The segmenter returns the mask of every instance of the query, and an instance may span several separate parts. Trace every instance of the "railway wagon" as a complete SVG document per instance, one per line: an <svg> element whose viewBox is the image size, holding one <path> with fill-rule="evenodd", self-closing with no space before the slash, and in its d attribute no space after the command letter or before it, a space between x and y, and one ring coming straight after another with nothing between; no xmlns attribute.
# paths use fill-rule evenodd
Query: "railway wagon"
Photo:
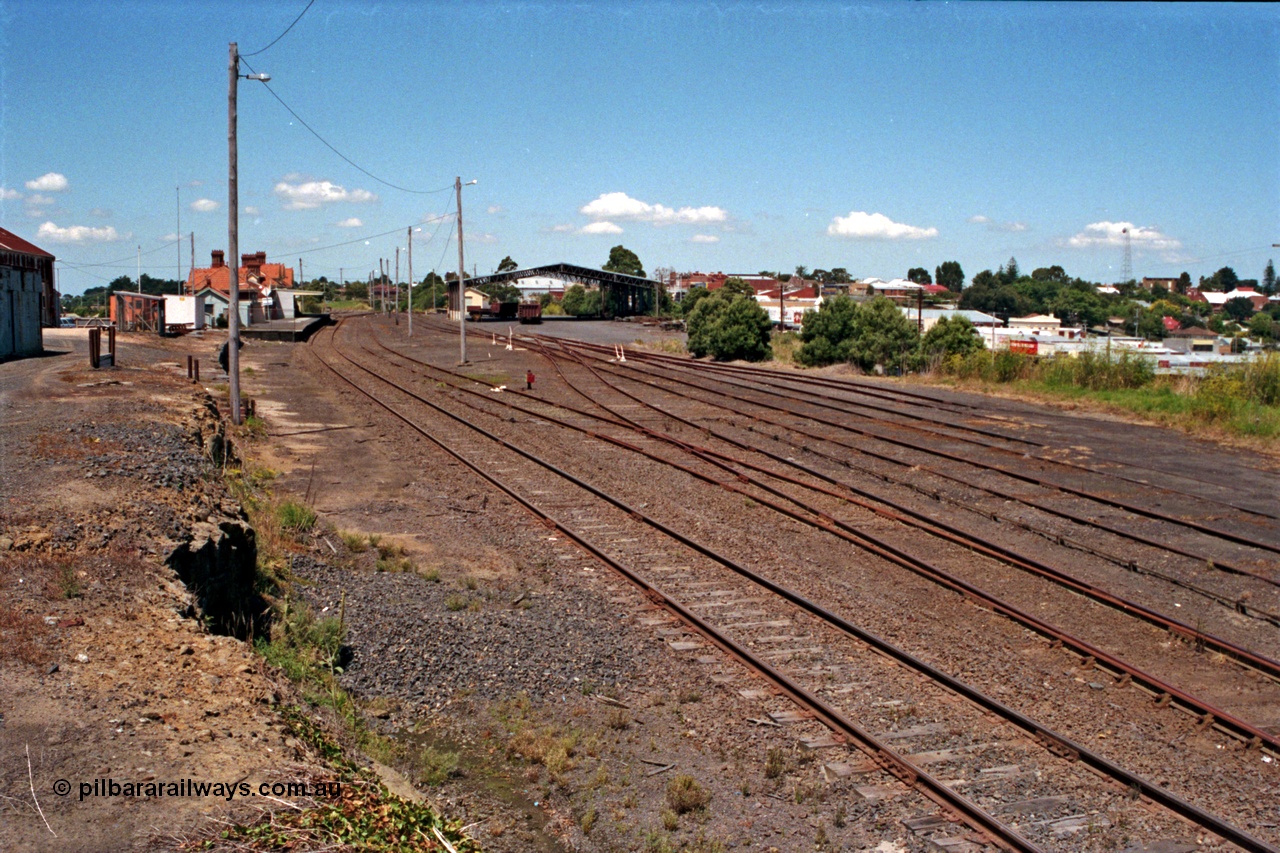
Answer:
<svg viewBox="0 0 1280 853"><path fill-rule="evenodd" d="M520 323L525 324L533 324L541 322L542 305L537 302L525 302L518 305L518 318Z"/></svg>
<svg viewBox="0 0 1280 853"><path fill-rule="evenodd" d="M500 320L507 320L516 319L519 302L501 302L495 301L485 306L468 306L468 314L470 319L474 321L493 319Z"/></svg>

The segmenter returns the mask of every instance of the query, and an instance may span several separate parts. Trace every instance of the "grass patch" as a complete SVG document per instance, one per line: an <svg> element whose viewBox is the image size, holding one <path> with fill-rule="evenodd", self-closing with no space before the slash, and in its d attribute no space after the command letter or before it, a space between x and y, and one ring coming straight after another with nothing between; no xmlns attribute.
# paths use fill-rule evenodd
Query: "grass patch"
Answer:
<svg viewBox="0 0 1280 853"><path fill-rule="evenodd" d="M301 503L290 500L286 500L276 507L276 513L280 526L297 537L304 535L312 530L317 522L317 515L312 509Z"/></svg>
<svg viewBox="0 0 1280 853"><path fill-rule="evenodd" d="M677 815L695 811L705 810L710 801L711 797L691 775L681 774L672 779L668 784L666 794L666 802L672 811Z"/></svg>
<svg viewBox="0 0 1280 853"><path fill-rule="evenodd" d="M339 537L349 552L353 553L362 553L367 550L369 544L367 538L362 534L345 531L339 531Z"/></svg>
<svg viewBox="0 0 1280 853"><path fill-rule="evenodd" d="M1039 358L1006 351L986 351L947 360L939 366L939 374L985 391L1000 386L1029 396L1091 404L1108 410L1132 414L1195 433L1262 439L1280 438L1280 354L1269 353L1241 364L1212 366L1201 375L1156 375L1152 358L1125 352L1108 359L1104 353L1083 353L1078 357Z"/></svg>
<svg viewBox="0 0 1280 853"><path fill-rule="evenodd" d="M418 756L419 777L425 784L435 787L443 784L460 773L460 756L459 752L441 750L428 746L422 749Z"/></svg>
<svg viewBox="0 0 1280 853"><path fill-rule="evenodd" d="M774 361L779 363L798 366L795 355L803 343L799 332L793 331L773 332L771 343Z"/></svg>

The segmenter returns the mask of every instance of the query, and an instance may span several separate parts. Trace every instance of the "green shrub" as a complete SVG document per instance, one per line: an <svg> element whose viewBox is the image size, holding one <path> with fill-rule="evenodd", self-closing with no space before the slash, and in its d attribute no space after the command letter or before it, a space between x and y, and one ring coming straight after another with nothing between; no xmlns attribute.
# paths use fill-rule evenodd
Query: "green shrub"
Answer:
<svg viewBox="0 0 1280 853"><path fill-rule="evenodd" d="M667 786L666 801L671 810L677 814L683 814L691 811L705 809L710 801L710 794L705 791L693 777L686 774L681 774L672 779Z"/></svg>
<svg viewBox="0 0 1280 853"><path fill-rule="evenodd" d="M277 516L281 527L297 535L307 533L315 526L317 519L315 512L303 504L290 500L280 504L277 509Z"/></svg>

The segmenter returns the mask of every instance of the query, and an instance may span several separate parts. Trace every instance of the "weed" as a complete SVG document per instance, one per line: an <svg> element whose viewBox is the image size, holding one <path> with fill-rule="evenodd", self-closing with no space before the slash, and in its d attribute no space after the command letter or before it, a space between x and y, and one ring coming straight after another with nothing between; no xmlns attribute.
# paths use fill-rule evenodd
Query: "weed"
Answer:
<svg viewBox="0 0 1280 853"><path fill-rule="evenodd" d="M835 810L833 818L833 825L838 828L843 828L846 824L847 813L844 804L838 804Z"/></svg>
<svg viewBox="0 0 1280 853"><path fill-rule="evenodd" d="M678 827L678 816L676 812L668 809L661 812L661 821L664 828L669 832L675 831Z"/></svg>
<svg viewBox="0 0 1280 853"><path fill-rule="evenodd" d="M751 796L752 788L749 780L744 779L740 785L740 791L743 796L746 797Z"/></svg>
<svg viewBox="0 0 1280 853"><path fill-rule="evenodd" d="M290 532L297 538L312 530L318 520L315 512L303 504L290 500L286 500L277 507L276 514L280 527Z"/></svg>
<svg viewBox="0 0 1280 853"><path fill-rule="evenodd" d="M445 605L448 610L454 612L460 611L465 609L469 606L470 602L466 596L456 594L448 596L445 600Z"/></svg>
<svg viewBox="0 0 1280 853"><path fill-rule="evenodd" d="M579 823L584 835L589 835L597 819L597 811L593 808L585 813L581 818Z"/></svg>
<svg viewBox="0 0 1280 853"><path fill-rule="evenodd" d="M819 827L815 835L815 846L820 849L825 849L829 843L827 835L824 827L820 826Z"/></svg>
<svg viewBox="0 0 1280 853"><path fill-rule="evenodd" d="M83 590L73 564L69 561L59 561L56 566L52 577L46 587L47 593L56 598L71 599L80 597Z"/></svg>
<svg viewBox="0 0 1280 853"><path fill-rule="evenodd" d="M688 704L700 702L702 697L699 692L692 690L683 690L678 694L677 699L678 703L683 704Z"/></svg>
<svg viewBox="0 0 1280 853"><path fill-rule="evenodd" d="M25 614L0 604L0 659L13 659L31 665L38 665L46 662L48 655L41 641L47 632L46 626L38 617Z"/></svg>
<svg viewBox="0 0 1280 853"><path fill-rule="evenodd" d="M611 729L620 731L629 728L631 721L630 715L626 709L618 708L613 708L609 712L606 718L606 725Z"/></svg>
<svg viewBox="0 0 1280 853"><path fill-rule="evenodd" d="M645 846L646 853L672 853L672 848L670 842L663 836L654 832L646 833Z"/></svg>
<svg viewBox="0 0 1280 853"><path fill-rule="evenodd" d="M431 568L420 572L420 576L425 580L431 582L440 582L440 572L438 568L433 567Z"/></svg>
<svg viewBox="0 0 1280 853"><path fill-rule="evenodd" d="M475 591L479 585L478 579L470 575L468 575L463 578L463 583L466 589Z"/></svg>
<svg viewBox="0 0 1280 853"><path fill-rule="evenodd" d="M686 774L681 774L672 779L667 786L666 797L667 804L678 814L683 814L691 811L705 809L710 801L710 794L705 791L693 777Z"/></svg>
<svg viewBox="0 0 1280 853"><path fill-rule="evenodd" d="M772 748L767 751L765 767L765 777L769 779L775 779L781 777L785 771L785 760L782 748Z"/></svg>
<svg viewBox="0 0 1280 853"><path fill-rule="evenodd" d="M444 784L449 778L459 775L459 753L440 750L427 746L418 755L421 780L429 786L438 786Z"/></svg>
<svg viewBox="0 0 1280 853"><path fill-rule="evenodd" d="M410 572L414 571L414 564L409 559L402 557L397 558L379 558L375 563L375 571L382 572Z"/></svg>
<svg viewBox="0 0 1280 853"><path fill-rule="evenodd" d="M338 535L349 552L354 553L362 553L368 548L368 541L364 535L357 533L342 531Z"/></svg>

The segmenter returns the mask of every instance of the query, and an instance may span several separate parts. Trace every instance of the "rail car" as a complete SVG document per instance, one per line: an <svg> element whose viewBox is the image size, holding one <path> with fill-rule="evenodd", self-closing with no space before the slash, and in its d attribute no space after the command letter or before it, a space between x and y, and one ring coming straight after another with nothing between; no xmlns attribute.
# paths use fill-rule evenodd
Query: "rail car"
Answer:
<svg viewBox="0 0 1280 853"><path fill-rule="evenodd" d="M536 324L541 322L542 305L538 302L524 302L519 304L518 309L518 319L521 324Z"/></svg>

